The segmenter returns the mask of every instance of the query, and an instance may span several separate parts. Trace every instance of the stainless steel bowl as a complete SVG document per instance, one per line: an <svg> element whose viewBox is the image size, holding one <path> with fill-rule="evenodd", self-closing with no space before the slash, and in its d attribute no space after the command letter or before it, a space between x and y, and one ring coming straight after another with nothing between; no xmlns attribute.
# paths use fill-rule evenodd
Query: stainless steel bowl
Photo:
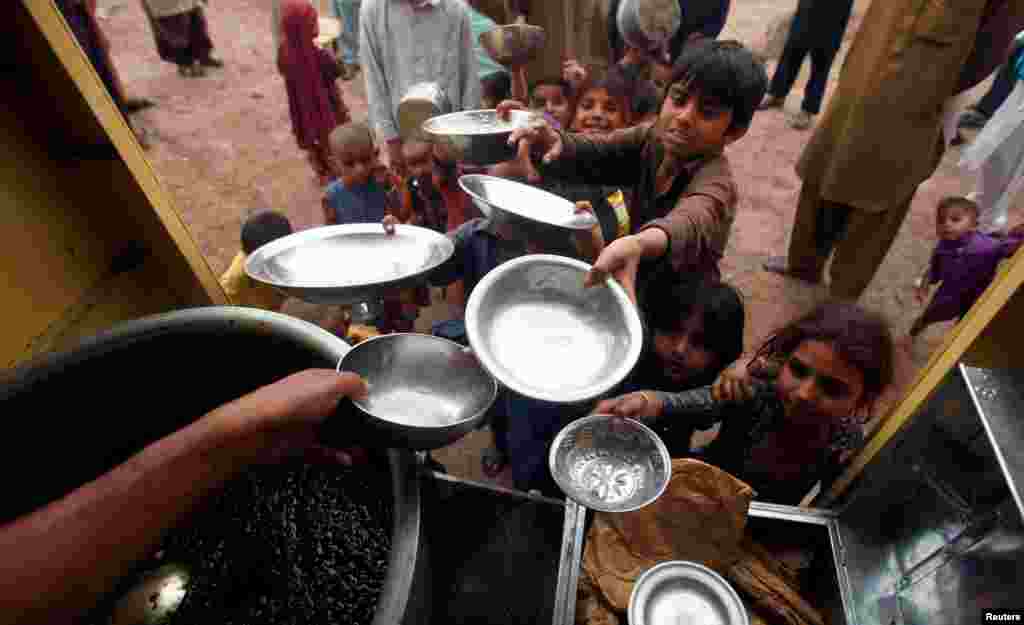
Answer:
<svg viewBox="0 0 1024 625"><path fill-rule="evenodd" d="M398 224L393 235L386 234L381 224L348 224L307 229L264 245L249 256L245 269L252 279L268 284L290 295L312 303L332 305L350 304L375 300L382 292L417 284L454 253L453 243L444 235L425 228Z"/></svg>
<svg viewBox="0 0 1024 625"><path fill-rule="evenodd" d="M448 113L452 110L451 102L444 91L437 83L431 82L414 84L402 97L397 108L397 118L400 136L404 139L412 139L419 133L424 122L434 117Z"/></svg>
<svg viewBox="0 0 1024 625"><path fill-rule="evenodd" d="M574 421L561 430L552 444L549 453L549 465L553 478L566 495L578 503L591 509L608 512L626 512L640 508L656 500L666 489L671 473L671 459L665 445L652 430L637 421L604 415L592 415Z"/></svg>
<svg viewBox="0 0 1024 625"><path fill-rule="evenodd" d="M352 402L371 419L371 425L397 446L421 450L443 447L457 440L477 426L497 397L498 384L482 367L471 351L452 341L434 336L410 333L382 335L359 343L339 361L338 370L355 372L365 378L370 386L368 397Z"/></svg>
<svg viewBox="0 0 1024 625"><path fill-rule="evenodd" d="M588 230L598 223L597 218L590 212L576 213L574 204L562 197L530 185L498 177L479 174L472 174L459 177L460 187L467 193L483 214L497 224L507 224L511 229L528 228L540 224L566 230Z"/></svg>
<svg viewBox="0 0 1024 625"><path fill-rule="evenodd" d="M675 35L681 25L682 15L678 0L622 0L616 17L622 38L629 45L643 50L652 51L659 48Z"/></svg>
<svg viewBox="0 0 1024 625"><path fill-rule="evenodd" d="M546 40L546 34L543 28L537 26L526 24L523 19L516 23L497 27L481 34L478 41L491 58L501 65L511 68L523 65L534 59L543 48Z"/></svg>
<svg viewBox="0 0 1024 625"><path fill-rule="evenodd" d="M604 394L620 383L633 369L639 358L643 340L639 314L622 287L610 277L603 286L584 289L583 281L590 268L587 263L566 257L551 255L527 255L504 263L487 274L474 289L467 304L465 318L467 335L474 352L486 369L504 385L525 396L547 401L565 403L587 402Z"/></svg>
<svg viewBox="0 0 1024 625"><path fill-rule="evenodd" d="M433 117L423 122L422 129L425 135L448 150L451 158L475 165L490 165L514 159L516 155L516 149L508 144L508 140L513 130L524 127L541 119L538 115L529 111L519 110L511 110L509 121L499 118L495 109L464 111Z"/></svg>
<svg viewBox="0 0 1024 625"><path fill-rule="evenodd" d="M666 561L649 569L635 582L628 609L628 620L631 625L658 625L664 623L699 623L703 625L749 625L749 618L745 607L737 593L723 577L709 568L697 563L685 561Z"/></svg>

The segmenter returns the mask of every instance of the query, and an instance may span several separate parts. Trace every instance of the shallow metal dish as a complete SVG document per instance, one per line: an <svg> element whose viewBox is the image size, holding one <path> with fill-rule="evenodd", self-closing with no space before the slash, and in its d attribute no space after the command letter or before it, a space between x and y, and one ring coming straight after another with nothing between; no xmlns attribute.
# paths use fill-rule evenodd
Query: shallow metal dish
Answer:
<svg viewBox="0 0 1024 625"><path fill-rule="evenodd" d="M591 265L568 257L549 255L527 255L504 263L487 274L474 289L467 304L465 318L467 335L474 352L486 369L505 386L525 396L547 401L565 403L586 402L602 395L620 383L633 369L639 358L643 340L639 314L622 287L610 277L603 286L584 289L583 280Z"/></svg>
<svg viewBox="0 0 1024 625"><path fill-rule="evenodd" d="M506 67L516 67L525 64L534 59L543 48L546 40L546 34L543 28L525 23L524 19L516 23L499 26L481 34L478 39L481 45L494 61Z"/></svg>
<svg viewBox="0 0 1024 625"><path fill-rule="evenodd" d="M350 304L372 300L385 291L417 284L454 253L453 243L444 235L425 228L398 224L393 236L386 234L381 224L348 224L307 229L282 238L263 246L250 255L246 263L246 273L253 279L270 285L292 296L312 303L333 305Z"/></svg>
<svg viewBox="0 0 1024 625"><path fill-rule="evenodd" d="M583 506L605 512L626 512L638 509L656 500L666 489L671 472L671 459L665 445L653 431L636 420L602 415L592 415L574 421L561 430L554 440L549 451L549 467L555 481L567 496Z"/></svg>
<svg viewBox="0 0 1024 625"><path fill-rule="evenodd" d="M482 367L471 351L452 341L429 335L408 333L383 335L361 342L345 355L338 364L339 370L356 372L368 381L370 387L368 397L351 401L371 419L371 425L396 446L420 450L440 448L454 442L477 426L497 397L498 384Z"/></svg>
<svg viewBox="0 0 1024 625"><path fill-rule="evenodd" d="M631 625L659 625L663 623L699 623L703 625L749 625L749 618L743 603L734 589L718 573L700 564L686 561L667 561L659 564L647 570L637 581L632 592L628 609L628 620Z"/></svg>
<svg viewBox="0 0 1024 625"><path fill-rule="evenodd" d="M519 110L510 111L510 117L507 121L499 118L495 109L483 109L451 113L430 118L423 122L422 129L425 135L435 142L447 148L451 157L457 160L476 165L490 165L514 159L516 155L516 148L508 144L508 140L513 130L524 127L540 119L536 114L529 111Z"/></svg>
<svg viewBox="0 0 1024 625"><path fill-rule="evenodd" d="M498 177L479 174L472 174L459 177L459 185L471 198L484 215L496 223L507 224L513 228L528 227L537 223L568 230L588 230L599 223L593 213L575 213L575 204L557 195L530 185Z"/></svg>
<svg viewBox="0 0 1024 625"><path fill-rule="evenodd" d="M397 117L401 138L408 140L416 138L415 134L420 132L423 124L432 118L449 112L453 109L450 100L438 83L430 82L415 84L404 94L397 108Z"/></svg>

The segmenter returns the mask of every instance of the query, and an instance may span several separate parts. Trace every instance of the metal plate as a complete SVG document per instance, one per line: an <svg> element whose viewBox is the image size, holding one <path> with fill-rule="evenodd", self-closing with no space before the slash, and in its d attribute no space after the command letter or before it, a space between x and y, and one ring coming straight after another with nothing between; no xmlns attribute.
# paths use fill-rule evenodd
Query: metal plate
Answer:
<svg viewBox="0 0 1024 625"><path fill-rule="evenodd" d="M700 564L684 561L670 561L659 564L645 572L636 582L630 600L628 615L630 625L658 625L670 623L698 623L702 625L749 625L749 619L742 602L736 592L720 575Z"/></svg>
<svg viewBox="0 0 1024 625"><path fill-rule="evenodd" d="M454 245L446 236L428 229L398 224L394 235L387 235L380 224L348 224L307 229L264 245L248 257L245 270L252 279L268 284L288 294L311 303L326 304L349 304L372 299L387 290L409 286L423 279L429 271L439 266L454 253Z"/></svg>
<svg viewBox="0 0 1024 625"><path fill-rule="evenodd" d="M533 186L502 178L484 175L474 174L460 177L459 182L461 187L471 198L485 216L494 219L500 219L503 213L509 213L518 217L548 225L571 230L587 230L598 224L597 218L591 213L576 213L574 203L547 191Z"/></svg>
<svg viewBox="0 0 1024 625"><path fill-rule="evenodd" d="M609 278L603 287L583 288L583 280L591 266L581 261L555 255L528 255L504 263L487 274L471 293L465 314L467 334L474 352L486 369L503 384L524 396L551 402L572 403L589 401L611 390L629 374L639 360L643 340L640 319L636 308L618 283Z"/></svg>
<svg viewBox="0 0 1024 625"><path fill-rule="evenodd" d="M549 453L549 467L555 481L567 496L583 506L606 512L625 512L638 509L656 500L667 487L671 471L671 459L665 445L653 431L637 421L602 415L592 415L574 421L561 430L552 443Z"/></svg>
<svg viewBox="0 0 1024 625"><path fill-rule="evenodd" d="M489 165L511 160L516 157L516 148L508 144L508 140L513 130L527 126L540 120L540 116L532 112L520 110L511 111L508 121L498 117L495 109L483 109L451 113L430 118L422 123L422 132L434 142L447 150L452 159L478 165Z"/></svg>

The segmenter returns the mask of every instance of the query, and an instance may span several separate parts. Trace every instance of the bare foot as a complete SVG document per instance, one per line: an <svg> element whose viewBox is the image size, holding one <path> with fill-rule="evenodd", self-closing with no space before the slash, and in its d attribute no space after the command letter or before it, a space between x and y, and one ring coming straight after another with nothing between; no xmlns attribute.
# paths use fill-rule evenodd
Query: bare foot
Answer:
<svg viewBox="0 0 1024 625"><path fill-rule="evenodd" d="M790 270L787 265L785 257L771 257L762 265L766 271L789 277L791 277L814 284L818 284L822 281L820 274L815 274L811 272Z"/></svg>

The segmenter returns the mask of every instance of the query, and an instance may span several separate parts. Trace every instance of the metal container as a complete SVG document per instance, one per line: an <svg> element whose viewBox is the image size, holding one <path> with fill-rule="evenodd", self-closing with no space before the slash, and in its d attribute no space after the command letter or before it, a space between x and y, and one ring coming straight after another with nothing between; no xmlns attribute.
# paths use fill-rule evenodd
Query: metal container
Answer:
<svg viewBox="0 0 1024 625"><path fill-rule="evenodd" d="M574 203L554 194L534 186L499 177L480 174L470 174L459 177L459 185L470 197L481 213L497 225L506 227L511 231L533 231L539 227L566 232L590 229L598 224L597 218L590 212L576 212Z"/></svg>
<svg viewBox="0 0 1024 625"><path fill-rule="evenodd" d="M517 110L510 111L509 120L499 118L495 109L481 109L434 116L422 122L422 131L430 140L443 146L454 160L481 166L497 164L516 158L516 148L508 144L508 139L514 130L539 121L541 117L531 111Z"/></svg>
<svg viewBox="0 0 1024 625"><path fill-rule="evenodd" d="M552 442L549 453L549 467L554 480L567 496L586 507L605 512L626 512L638 509L655 501L664 491L668 484L671 471L671 458L665 445L653 431L638 421L605 415L593 415L573 421L562 429Z"/></svg>
<svg viewBox="0 0 1024 625"><path fill-rule="evenodd" d="M8 418L7 447L0 457L0 468L5 476L21 476L5 481L5 495L0 506L0 522L6 522L57 499L119 465L147 445L178 430L220 405L303 368L332 368L350 348L345 342L315 325L285 315L244 307L205 307L178 311L127 322L85 341L69 352L48 354L21 367L5 371L0 386L0 404ZM420 508L420 487L415 458L409 450L386 451L392 479L394 527L387 575L374 622L378 625L429 621ZM339 442L356 443L346 419L328 420L324 436L341 436ZM57 463L60 470L51 470L50 463Z"/></svg>
<svg viewBox="0 0 1024 625"><path fill-rule="evenodd" d="M646 51L655 51L667 43L680 27L682 15L678 0L622 0L616 17L621 36L628 45Z"/></svg>
<svg viewBox="0 0 1024 625"><path fill-rule="evenodd" d="M453 108L449 98L440 85L434 82L424 82L412 86L400 100L397 110L397 120L401 137L406 140L414 138L421 130L423 123L434 117L451 112Z"/></svg>
<svg viewBox="0 0 1024 625"><path fill-rule="evenodd" d="M609 277L604 285L585 289L582 281L591 268L587 263L566 257L551 255L528 255L504 263L487 274L473 290L466 307L466 329L470 344L486 370L503 384L521 395L550 402L579 403L590 401L608 392L624 380L639 360L643 339L640 319L636 307L619 284Z"/></svg>
<svg viewBox="0 0 1024 625"><path fill-rule="evenodd" d="M451 444L478 426L497 397L498 384L482 367L470 351L457 343L439 337L421 334L400 333L378 336L362 342L346 354L338 364L339 370L356 372L370 383L367 398L352 401L369 419L371 427L394 446L419 450L434 449Z"/></svg>
<svg viewBox="0 0 1024 625"><path fill-rule="evenodd" d="M396 225L394 234L386 234L381 224L347 224L306 229L268 243L249 255L245 268L249 277L309 303L333 305L375 302L383 293L424 283L430 271L438 267L454 253L454 246L449 238L430 229L406 225Z"/></svg>
<svg viewBox="0 0 1024 625"><path fill-rule="evenodd" d="M699 623L703 625L750 625L746 609L737 593L722 576L704 565L687 561L665 561L649 569L640 576L633 589L628 608L629 625L659 625L665 623Z"/></svg>
<svg viewBox="0 0 1024 625"><path fill-rule="evenodd" d="M440 473L434 473L424 480L423 491L424 524L431 555L433 624L471 623L477 625L572 625L575 621L576 595L583 548L585 509L568 500L543 497L475 482Z"/></svg>
<svg viewBox="0 0 1024 625"><path fill-rule="evenodd" d="M520 16L516 23L497 27L481 34L479 38L480 44L494 61L508 68L514 68L525 64L537 57L544 46L546 38L546 34L543 28L527 24L524 17Z"/></svg>

